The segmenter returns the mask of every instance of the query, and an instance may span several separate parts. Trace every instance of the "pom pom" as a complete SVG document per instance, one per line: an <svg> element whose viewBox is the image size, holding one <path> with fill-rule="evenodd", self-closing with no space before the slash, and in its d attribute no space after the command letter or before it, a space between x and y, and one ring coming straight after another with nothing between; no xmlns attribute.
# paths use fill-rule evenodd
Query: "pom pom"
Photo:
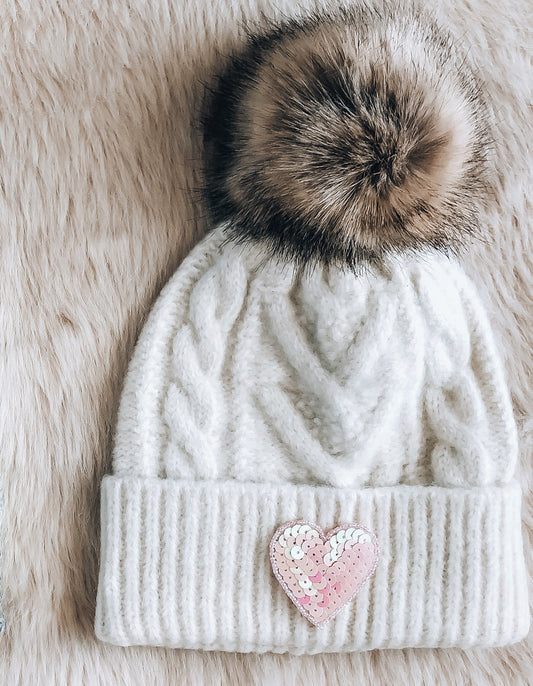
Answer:
<svg viewBox="0 0 533 686"><path fill-rule="evenodd" d="M234 57L215 85L205 122L207 192L214 222L226 222L233 239L263 241L274 255L303 264L318 262L356 267L392 253L431 248L455 251L477 227L478 212L488 188L487 153L489 142L487 111L476 76L448 36L427 17L413 10L402 13L382 7L351 9L332 15L316 15L303 20L292 20L250 38L244 51Z"/></svg>

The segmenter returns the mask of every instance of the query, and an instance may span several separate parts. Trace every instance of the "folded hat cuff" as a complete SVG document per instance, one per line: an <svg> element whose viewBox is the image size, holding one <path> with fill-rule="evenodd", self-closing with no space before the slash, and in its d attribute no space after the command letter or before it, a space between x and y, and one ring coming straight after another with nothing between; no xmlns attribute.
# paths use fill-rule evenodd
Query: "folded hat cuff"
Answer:
<svg viewBox="0 0 533 686"><path fill-rule="evenodd" d="M425 646L497 646L517 641L526 635L529 624L526 574L522 547L519 486L515 483L504 486L465 489L413 486L352 489L228 481L191 481L107 476L103 479L101 504L102 550L95 630L100 639L119 645L146 645L245 652L290 652L295 654ZM352 521L371 529L378 538L380 554L376 570L357 595L332 621L317 629L297 611L274 576L269 561L269 541L280 524L293 519L312 521L325 530Z"/></svg>

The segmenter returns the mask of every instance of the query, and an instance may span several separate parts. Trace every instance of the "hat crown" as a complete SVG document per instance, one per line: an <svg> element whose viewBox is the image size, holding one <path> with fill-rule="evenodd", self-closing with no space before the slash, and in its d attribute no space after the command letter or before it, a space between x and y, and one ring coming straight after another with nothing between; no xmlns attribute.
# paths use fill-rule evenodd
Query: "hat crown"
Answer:
<svg viewBox="0 0 533 686"><path fill-rule="evenodd" d="M140 468L147 474L178 478L221 478L249 481L359 487L407 484L458 486L496 484L511 479L516 459L516 436L510 403L486 320L469 282L453 262L436 255L390 261L360 276L334 267L298 273L271 259L266 262L259 251L226 243L185 290L177 279L162 298L172 308L173 291L180 290L180 322L159 314L149 346L150 355L143 370L134 372L134 396L140 416L135 425L150 424ZM117 438L116 470L120 470L122 448ZM150 382L160 370L166 370L154 389ZM211 242L220 244L224 233L221 228ZM121 413L130 422L131 408Z"/></svg>

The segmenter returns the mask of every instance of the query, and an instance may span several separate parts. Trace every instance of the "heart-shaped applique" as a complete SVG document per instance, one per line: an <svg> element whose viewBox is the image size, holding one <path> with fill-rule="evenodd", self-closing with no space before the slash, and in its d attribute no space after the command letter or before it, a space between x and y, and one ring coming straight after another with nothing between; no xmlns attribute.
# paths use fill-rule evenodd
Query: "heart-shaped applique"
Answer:
<svg viewBox="0 0 533 686"><path fill-rule="evenodd" d="M374 534L363 526L356 524L344 524L324 534L320 527L312 523L299 520L285 523L277 529L270 543L270 558L274 574L289 597L304 616L314 625L319 626L330 620L357 594L361 587L374 571L378 560L378 543Z"/></svg>

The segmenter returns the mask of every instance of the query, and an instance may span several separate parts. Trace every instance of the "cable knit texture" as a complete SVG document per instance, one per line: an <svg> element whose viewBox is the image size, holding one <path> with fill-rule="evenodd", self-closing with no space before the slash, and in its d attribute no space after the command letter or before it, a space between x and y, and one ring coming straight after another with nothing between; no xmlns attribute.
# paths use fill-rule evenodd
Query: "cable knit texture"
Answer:
<svg viewBox="0 0 533 686"><path fill-rule="evenodd" d="M119 414L112 475L102 485L102 554L96 623L98 637L122 645L140 644L236 651L313 653L387 647L501 645L521 639L528 630L527 590L520 528L520 489L513 479L517 449L511 405L488 325L471 285L455 262L433 255L395 259L362 276L336 269L300 273L265 258L259 248L239 247L225 240L223 227L217 228L193 251L161 294L140 339L127 376ZM268 560L268 542L279 524L299 517L327 529L346 521L357 521L376 533L381 553L375 573L353 601L328 625L317 629L296 611L273 576Z"/></svg>

